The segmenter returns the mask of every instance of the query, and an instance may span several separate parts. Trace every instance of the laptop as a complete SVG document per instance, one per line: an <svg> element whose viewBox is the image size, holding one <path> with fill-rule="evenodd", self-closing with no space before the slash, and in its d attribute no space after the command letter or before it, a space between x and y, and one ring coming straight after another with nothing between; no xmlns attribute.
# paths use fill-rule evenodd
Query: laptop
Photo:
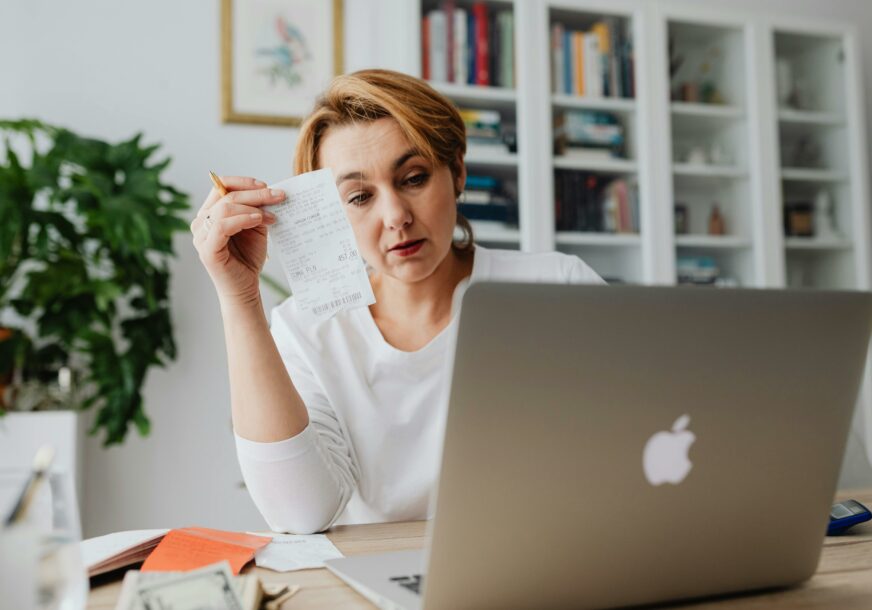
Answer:
<svg viewBox="0 0 872 610"><path fill-rule="evenodd" d="M856 292L479 283L467 290L460 321L439 481L425 550L331 559L326 566L381 608L424 609L621 607L788 586L809 578L816 570L867 353L872 321L872 294Z"/></svg>

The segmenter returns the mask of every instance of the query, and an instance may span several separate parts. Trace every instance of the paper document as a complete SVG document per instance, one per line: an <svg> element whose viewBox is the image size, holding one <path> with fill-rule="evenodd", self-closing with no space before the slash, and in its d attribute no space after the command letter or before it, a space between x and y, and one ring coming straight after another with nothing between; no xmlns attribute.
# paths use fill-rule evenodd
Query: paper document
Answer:
<svg viewBox="0 0 872 610"><path fill-rule="evenodd" d="M277 249L298 310L320 319L326 319L345 309L367 306L376 301L350 225L347 220L331 169L322 169L297 176L269 186L286 191L286 201L268 208L278 219L269 229L272 243Z"/></svg>
<svg viewBox="0 0 872 610"><path fill-rule="evenodd" d="M342 554L324 534L301 535L274 534L270 543L255 554L255 562L257 566L281 572L324 567L324 561L329 559L342 558Z"/></svg>

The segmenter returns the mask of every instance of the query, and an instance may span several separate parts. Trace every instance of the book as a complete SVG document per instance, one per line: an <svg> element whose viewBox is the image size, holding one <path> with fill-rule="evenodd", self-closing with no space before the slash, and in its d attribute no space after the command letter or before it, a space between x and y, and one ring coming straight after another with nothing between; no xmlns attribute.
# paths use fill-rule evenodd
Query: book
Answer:
<svg viewBox="0 0 872 610"><path fill-rule="evenodd" d="M573 82L573 92L577 95L582 96L585 94L584 83L584 33L577 31L572 33L573 39L573 63L574 67Z"/></svg>
<svg viewBox="0 0 872 610"><path fill-rule="evenodd" d="M585 96L597 98L602 96L602 66L598 36L593 33L584 33L583 40L584 79L585 78L584 86Z"/></svg>
<svg viewBox="0 0 872 610"><path fill-rule="evenodd" d="M477 75L476 52L475 48L477 27L476 26L476 17L473 11L469 10L467 14L467 42L466 46L467 70L467 84L473 85L476 81Z"/></svg>
<svg viewBox="0 0 872 610"><path fill-rule="evenodd" d="M498 14L501 21L500 33L501 37L499 58L500 62L500 85L509 88L514 88L514 13L511 11L503 11Z"/></svg>
<svg viewBox="0 0 872 610"><path fill-rule="evenodd" d="M446 82L448 79L448 51L446 46L447 36L447 19L444 11L437 9L428 12L430 49L428 54L429 58L429 72L430 80L438 82Z"/></svg>
<svg viewBox="0 0 872 610"><path fill-rule="evenodd" d="M455 44L455 34L454 30L455 22L455 0L442 0L441 9L444 13L446 26L445 31L446 67L445 82L454 82L455 78L454 50Z"/></svg>
<svg viewBox="0 0 872 610"><path fill-rule="evenodd" d="M551 75L552 91L557 94L562 94L566 92L565 86L564 63L563 41L564 35L564 29L563 25L559 23L555 23L552 27L551 32L551 53L552 57L551 70Z"/></svg>
<svg viewBox="0 0 872 610"><path fill-rule="evenodd" d="M493 176L470 174L468 174L466 180L465 189L490 190L499 190L501 187L501 181L497 178Z"/></svg>
<svg viewBox="0 0 872 610"><path fill-rule="evenodd" d="M425 15L422 20L422 77L426 80L430 80L430 63L431 61L429 56L430 48L430 17Z"/></svg>
<svg viewBox="0 0 872 610"><path fill-rule="evenodd" d="M503 222L509 224L512 218L511 205L507 202L503 203L481 204L458 203L458 212L469 220L473 221L486 220Z"/></svg>
<svg viewBox="0 0 872 610"><path fill-rule="evenodd" d="M153 529L149 530L137 530L117 532L85 540L81 544L81 550L85 567L89 577L95 576L125 567L143 562L163 538L169 530L165 529Z"/></svg>
<svg viewBox="0 0 872 610"><path fill-rule="evenodd" d="M454 22L453 35L454 39L453 52L453 66L454 64L453 82L460 84L466 84L468 81L468 68L469 66L467 57L468 47L468 34L467 30L468 20L468 16L466 10L459 8L454 10Z"/></svg>
<svg viewBox="0 0 872 610"><path fill-rule="evenodd" d="M475 2L472 6L472 11L475 16L475 28L474 32L476 57L475 62L475 84L485 86L490 85L491 79L489 71L490 66L489 49L489 31L488 8L486 3L482 2Z"/></svg>

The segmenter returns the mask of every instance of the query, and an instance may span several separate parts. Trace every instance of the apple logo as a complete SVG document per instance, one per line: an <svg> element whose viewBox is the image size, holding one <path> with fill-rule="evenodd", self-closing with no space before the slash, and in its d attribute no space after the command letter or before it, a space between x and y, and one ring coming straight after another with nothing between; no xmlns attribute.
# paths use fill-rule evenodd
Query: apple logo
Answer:
<svg viewBox="0 0 872 610"><path fill-rule="evenodd" d="M690 421L690 416L686 414L679 417L673 425L671 431L661 431L654 434L646 443L643 454L643 466L646 478L651 485L658 486L664 483L678 484L684 480L692 468L692 464L688 458L688 452L696 437L692 432L686 429Z"/></svg>

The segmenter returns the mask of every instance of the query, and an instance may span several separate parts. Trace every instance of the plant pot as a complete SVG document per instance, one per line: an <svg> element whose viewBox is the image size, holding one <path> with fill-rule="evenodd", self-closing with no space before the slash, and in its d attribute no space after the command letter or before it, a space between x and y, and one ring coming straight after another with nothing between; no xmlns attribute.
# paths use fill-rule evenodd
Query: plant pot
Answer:
<svg viewBox="0 0 872 610"><path fill-rule="evenodd" d="M0 418L0 463L5 468L30 468L38 448L49 443L55 450L53 467L59 470L70 471L75 483L77 499L83 498L83 458L85 431L83 415L73 411L41 411L37 412L8 412Z"/></svg>

